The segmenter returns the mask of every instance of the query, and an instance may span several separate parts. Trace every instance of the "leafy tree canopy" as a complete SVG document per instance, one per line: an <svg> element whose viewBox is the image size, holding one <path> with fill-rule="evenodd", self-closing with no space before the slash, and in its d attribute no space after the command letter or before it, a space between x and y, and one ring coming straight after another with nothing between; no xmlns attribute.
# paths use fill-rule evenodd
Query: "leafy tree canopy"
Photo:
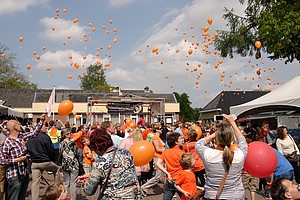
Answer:
<svg viewBox="0 0 300 200"><path fill-rule="evenodd" d="M106 82L106 78L104 74L104 71L102 67L102 63L101 65L93 64L95 65L89 65L91 66L87 67L87 72L85 76L81 77L81 83L80 85L81 89L86 90L108 90L113 86L108 85Z"/></svg>
<svg viewBox="0 0 300 200"><path fill-rule="evenodd" d="M269 54L269 58L274 60L281 58L285 59L286 63L291 62L295 59L300 62L300 0L238 0L242 4L248 4L244 12L245 16L237 16L232 9L230 10L226 8L223 17L228 23L229 31L219 31L219 37L216 41L216 48L221 51L221 56L225 57L228 56L233 57L233 52L242 55L242 56L253 55L255 51L260 55L260 49L255 48L255 42L260 41L262 45L261 49Z"/></svg>
<svg viewBox="0 0 300 200"><path fill-rule="evenodd" d="M23 73L17 71L20 70L14 65L15 55L16 54L9 54L7 53L8 49L9 48L0 43L0 56L1 54L0 63L0 87L2 88L17 89L35 89L37 88L37 84L31 83Z"/></svg>
<svg viewBox="0 0 300 200"><path fill-rule="evenodd" d="M180 120L183 122L189 121L190 122L197 121L199 117L200 111L200 109L193 109L191 106L192 103L190 102L189 97L186 93L181 94L181 95L176 92L172 93L174 94L177 101L180 105L180 112L179 117L180 115Z"/></svg>

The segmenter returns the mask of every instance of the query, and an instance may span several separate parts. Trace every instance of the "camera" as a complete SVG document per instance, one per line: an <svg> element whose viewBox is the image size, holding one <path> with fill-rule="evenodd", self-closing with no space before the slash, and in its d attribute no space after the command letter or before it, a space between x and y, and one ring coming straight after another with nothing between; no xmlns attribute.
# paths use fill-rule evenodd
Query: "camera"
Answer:
<svg viewBox="0 0 300 200"><path fill-rule="evenodd" d="M224 117L221 115L214 115L214 121L217 122L215 121L220 121L224 120ZM237 119L236 115L231 115L234 121Z"/></svg>
<svg viewBox="0 0 300 200"><path fill-rule="evenodd" d="M214 121L222 121L224 119L222 115L214 115Z"/></svg>

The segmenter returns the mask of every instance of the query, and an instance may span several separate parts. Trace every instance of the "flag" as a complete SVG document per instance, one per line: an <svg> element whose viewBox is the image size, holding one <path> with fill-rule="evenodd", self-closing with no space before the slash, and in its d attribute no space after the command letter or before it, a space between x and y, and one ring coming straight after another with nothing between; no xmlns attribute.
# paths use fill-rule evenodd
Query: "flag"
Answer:
<svg viewBox="0 0 300 200"><path fill-rule="evenodd" d="M55 87L54 87L49 98L48 103L46 110L48 114L48 118L49 117L51 116L51 112L54 105L55 99Z"/></svg>
<svg viewBox="0 0 300 200"><path fill-rule="evenodd" d="M119 96L123 95L122 94L122 90L120 86L119 88Z"/></svg>

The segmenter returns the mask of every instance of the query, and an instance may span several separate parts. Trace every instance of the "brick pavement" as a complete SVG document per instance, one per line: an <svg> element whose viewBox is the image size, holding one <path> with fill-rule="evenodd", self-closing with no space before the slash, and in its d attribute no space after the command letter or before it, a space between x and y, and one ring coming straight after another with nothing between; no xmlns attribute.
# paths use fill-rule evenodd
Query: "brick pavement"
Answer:
<svg viewBox="0 0 300 200"><path fill-rule="evenodd" d="M159 183L158 185L153 188L150 192L147 197L143 197L143 200L162 200L163 198L163 183ZM86 196L83 191L82 188L78 187L77 190L77 200L97 200L97 192L94 196L88 197ZM54 180L52 175L50 175L45 172L44 171L43 175L48 183L52 184ZM40 195L43 195L47 186L47 184L46 182L42 180L40 185ZM28 191L26 200L31 200L30 189L31 191L31 181L28 188ZM256 200L263 200L266 199L262 196L258 194L256 196ZM248 191L246 191L246 198L244 199L251 200L250 195ZM173 198L173 200L178 200L180 199L177 195L177 198Z"/></svg>

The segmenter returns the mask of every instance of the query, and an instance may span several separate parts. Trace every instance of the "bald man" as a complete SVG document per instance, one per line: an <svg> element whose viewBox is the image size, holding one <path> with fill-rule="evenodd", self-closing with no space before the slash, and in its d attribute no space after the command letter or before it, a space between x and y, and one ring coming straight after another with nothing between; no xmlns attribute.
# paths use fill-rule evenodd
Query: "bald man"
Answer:
<svg viewBox="0 0 300 200"><path fill-rule="evenodd" d="M41 115L41 120L37 127L35 131L31 133L31 132L24 133L23 129L20 123L15 120L11 120L7 122L7 129L9 133L8 137L4 141L1 150L0 163L6 166L6 186L5 196L7 200L25 200L26 193L29 182L29 176L26 163L27 159L27 150L25 144L25 140L38 134L40 131L44 121L45 121L45 115Z"/></svg>

